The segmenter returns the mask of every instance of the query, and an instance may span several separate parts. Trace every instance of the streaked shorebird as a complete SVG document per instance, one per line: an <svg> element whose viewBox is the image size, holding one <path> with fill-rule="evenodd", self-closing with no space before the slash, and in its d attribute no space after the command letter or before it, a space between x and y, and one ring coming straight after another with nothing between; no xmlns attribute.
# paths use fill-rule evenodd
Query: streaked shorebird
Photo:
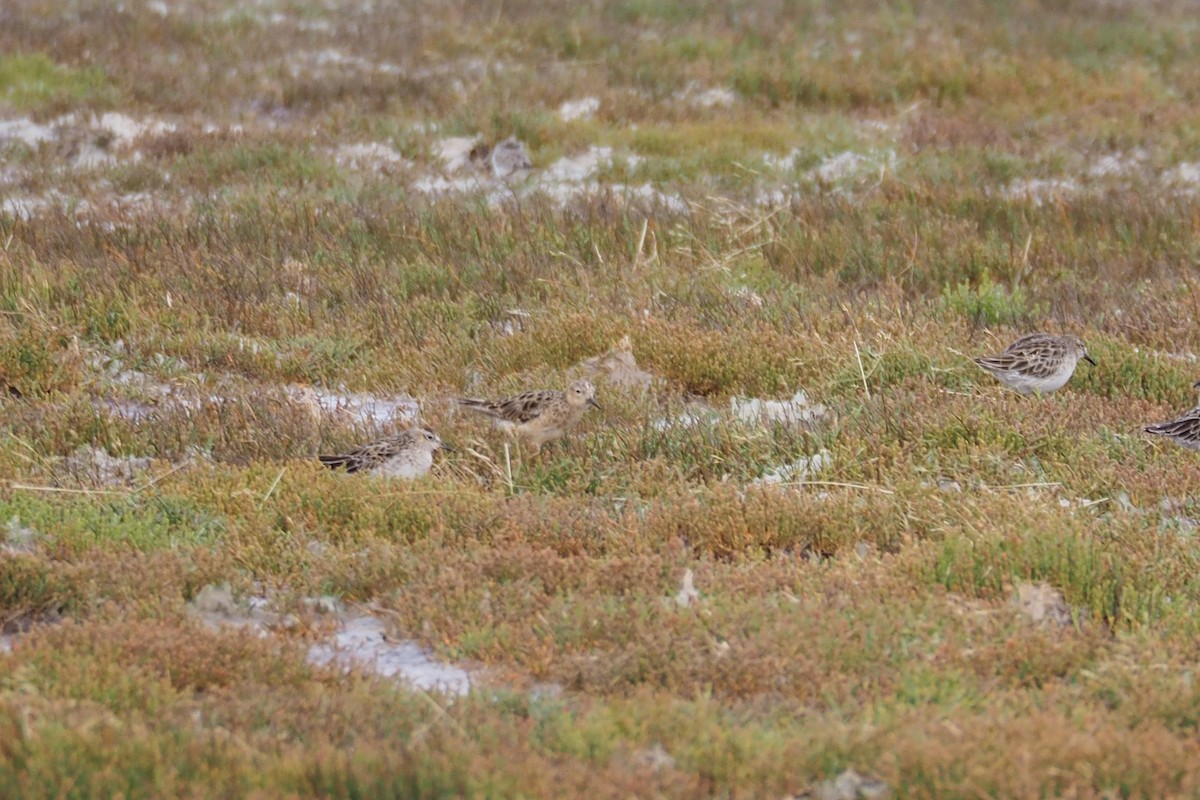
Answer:
<svg viewBox="0 0 1200 800"><path fill-rule="evenodd" d="M1200 450L1200 406L1196 406L1174 420L1150 425L1143 428L1147 433L1165 437L1190 450ZM1196 381L1194 388L1200 389L1200 381Z"/></svg>
<svg viewBox="0 0 1200 800"><path fill-rule="evenodd" d="M440 449L454 451L437 434L426 428L413 428L364 445L345 454L317 456L322 463L332 469L343 468L349 473L363 472L383 477L413 479L427 474L432 467L434 452Z"/></svg>
<svg viewBox="0 0 1200 800"><path fill-rule="evenodd" d="M1049 393L1062 387L1072 375L1079 360L1085 360L1094 366L1096 362L1088 355L1084 342L1078 336L1035 333L1020 337L1000 354L973 359L975 363L1008 387L1023 395Z"/></svg>
<svg viewBox="0 0 1200 800"><path fill-rule="evenodd" d="M510 397L494 401L479 399L459 399L458 403L464 407L489 416L500 422L502 426L514 430L518 437L536 453L543 444L562 436L581 419L589 406L601 409L595 398L595 388L591 381L580 379L572 382L565 391L549 390L532 390Z"/></svg>

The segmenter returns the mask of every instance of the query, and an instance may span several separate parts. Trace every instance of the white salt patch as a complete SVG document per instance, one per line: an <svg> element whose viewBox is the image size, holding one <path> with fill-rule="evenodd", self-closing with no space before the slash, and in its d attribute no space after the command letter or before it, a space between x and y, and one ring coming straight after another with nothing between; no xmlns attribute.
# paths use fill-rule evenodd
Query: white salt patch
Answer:
<svg viewBox="0 0 1200 800"><path fill-rule="evenodd" d="M1086 174L1092 178L1119 177L1130 175L1141 169L1141 163L1147 156L1144 150L1139 149L1129 153L1107 154L1096 159L1086 168Z"/></svg>
<svg viewBox="0 0 1200 800"><path fill-rule="evenodd" d="M1007 186L1003 192L1004 196L1010 199L1021 199L1033 201L1038 204L1047 199L1067 196L1077 194L1080 189L1079 185L1074 179L1029 179L1016 181Z"/></svg>
<svg viewBox="0 0 1200 800"><path fill-rule="evenodd" d="M386 62L374 62L358 56L349 55L335 48L327 48L320 51L296 54L289 61L288 68L293 78L316 71L326 71L330 68L351 69L366 73L397 74L403 72L397 65Z"/></svg>
<svg viewBox="0 0 1200 800"><path fill-rule="evenodd" d="M0 202L0 214L7 215L23 221L29 221L39 213L49 207L49 202L41 198L7 198Z"/></svg>
<svg viewBox="0 0 1200 800"><path fill-rule="evenodd" d="M123 369L121 360L114 360L111 365L115 372L110 370L111 374L110 378L113 383L132 388L144 395L161 398L171 395L174 391L174 387L151 376L139 370Z"/></svg>
<svg viewBox="0 0 1200 800"><path fill-rule="evenodd" d="M14 515L7 524L6 528L0 535L0 554L31 554L37 552L37 542L40 537L39 533L32 528L21 524L19 517Z"/></svg>
<svg viewBox="0 0 1200 800"><path fill-rule="evenodd" d="M12 644L14 637L10 635L0 635L0 653L11 653L13 648Z"/></svg>
<svg viewBox="0 0 1200 800"><path fill-rule="evenodd" d="M691 428L703 424L714 424L719 418L713 411L705 414L694 413L685 411L675 417L661 418L654 421L651 425L657 430L662 431L677 427L684 428Z"/></svg>
<svg viewBox="0 0 1200 800"><path fill-rule="evenodd" d="M1171 352L1148 349L1143 351L1156 358L1163 358L1169 360L1181 361L1193 364L1200 360L1200 356L1190 351L1182 352ZM1141 348L1134 346L1133 352L1138 353L1143 352Z"/></svg>
<svg viewBox="0 0 1200 800"><path fill-rule="evenodd" d="M666 193L648 184L628 185L620 183L608 184L592 181L577 184L566 181L536 183L527 189L527 193L542 193L561 203L565 203L575 198L596 195L608 191L627 200L639 200L680 213L688 211L688 204L677 194Z"/></svg>
<svg viewBox="0 0 1200 800"><path fill-rule="evenodd" d="M709 109L718 107L725 108L731 107L737 101L738 97L734 91L721 87L702 88L694 82L690 82L683 90L676 93L674 97L677 101L686 103L695 108L702 108Z"/></svg>
<svg viewBox="0 0 1200 800"><path fill-rule="evenodd" d="M498 204L517 195L543 194L560 203L566 203L577 197L597 194L608 191L631 200L641 200L679 212L686 212L689 206L680 196L663 192L648 184L632 186L618 183L606 184L591 179L596 172L613 163L613 151L611 147L594 146L579 155L560 158L544 170L534 173L524 184L514 187L482 174L472 174L457 178L438 176L423 176L413 181L412 186L416 191L432 195L463 193L486 193L488 202ZM435 143L432 150L443 162L447 173L455 172L470 163L470 152L478 143L478 139L465 137L451 137Z"/></svg>
<svg viewBox="0 0 1200 800"><path fill-rule="evenodd" d="M762 159L764 166L770 169L781 172L789 172L793 170L797 159L801 154L798 149L794 149L783 156L779 156L769 153L764 154Z"/></svg>
<svg viewBox="0 0 1200 800"><path fill-rule="evenodd" d="M296 23L297 30L308 32L328 33L333 32L334 26L329 20L320 19L316 20L301 20Z"/></svg>
<svg viewBox="0 0 1200 800"><path fill-rule="evenodd" d="M91 218L98 214L113 214L147 217L162 215L174 209L171 202L160 196L145 192L122 194L105 197L94 203L84 200L75 200L53 190L40 197L10 197L0 202L0 214L9 214L19 219L28 220L52 208L72 214L80 224L91 224ZM102 227L109 230L119 227L118 221L104 219Z"/></svg>
<svg viewBox="0 0 1200 800"><path fill-rule="evenodd" d="M1061 497L1057 499L1059 507L1066 509L1089 509L1103 504L1108 502L1108 498L1094 499L1083 497L1067 498L1069 497Z"/></svg>
<svg viewBox="0 0 1200 800"><path fill-rule="evenodd" d="M823 449L813 456L804 456L791 463L779 466L767 472L760 478L752 482L753 485L775 485L803 481L813 474L821 472L831 467L833 462L831 454Z"/></svg>
<svg viewBox="0 0 1200 800"><path fill-rule="evenodd" d="M1164 173L1162 177L1163 182L1176 188L1186 195L1194 195L1200 186L1200 162L1185 162Z"/></svg>
<svg viewBox="0 0 1200 800"><path fill-rule="evenodd" d="M33 122L27 118L0 121L0 141L20 141L29 146L33 146L42 142L53 141L57 139L57 133L51 126L41 125Z"/></svg>
<svg viewBox="0 0 1200 800"><path fill-rule="evenodd" d="M143 136L158 136L175 130L175 124L159 120L138 120L121 113L113 112L107 112L100 117L95 127L110 133L119 145L127 145Z"/></svg>
<svg viewBox="0 0 1200 800"><path fill-rule="evenodd" d="M404 165L408 163L406 159L389 144L377 142L342 145L333 151L334 160L341 166L353 169L374 170L381 170L391 167Z"/></svg>
<svg viewBox="0 0 1200 800"><path fill-rule="evenodd" d="M858 171L866 159L859 154L847 151L836 155L826 160L812 171L811 175L820 180L830 182L846 177Z"/></svg>
<svg viewBox="0 0 1200 800"><path fill-rule="evenodd" d="M883 171L894 168L896 160L895 151L889 150L862 153L846 151L832 155L804 174L807 180L827 184L835 183L858 177L880 175ZM761 159L765 169L781 173L789 173L795 170L803 153L800 149L794 149L784 155L764 154ZM764 189L755 198L761 204L778 204L787 202L796 191L796 186Z"/></svg>
<svg viewBox="0 0 1200 800"><path fill-rule="evenodd" d="M732 414L743 423L754 424L780 423L785 424L810 424L824 418L829 411L824 405L810 403L805 392L799 389L791 399L782 401L753 398L744 399L735 397L730 402Z"/></svg>
<svg viewBox="0 0 1200 800"><path fill-rule="evenodd" d="M703 91L697 94L692 98L691 103L695 106L704 108L723 107L730 107L737 101L737 95L732 90L718 87L714 87Z"/></svg>
<svg viewBox="0 0 1200 800"><path fill-rule="evenodd" d="M354 56L350 56L336 49L330 48L310 54L310 59L312 63L320 66L329 65L358 65L363 63L363 59Z"/></svg>
<svg viewBox="0 0 1200 800"><path fill-rule="evenodd" d="M204 135L215 135L223 133L228 133L236 136L244 133L244 126L240 124L234 124L226 126L212 122L208 122L203 125L201 130Z"/></svg>
<svg viewBox="0 0 1200 800"><path fill-rule="evenodd" d="M567 122L589 118L599 110L600 102L598 98L592 97L587 97L578 100L565 102L559 107L558 112L560 119Z"/></svg>
<svg viewBox="0 0 1200 800"><path fill-rule="evenodd" d="M146 420L154 413L156 406L147 402L120 398L106 398L98 403L107 411L109 415L133 422L140 422Z"/></svg>
<svg viewBox="0 0 1200 800"><path fill-rule="evenodd" d="M63 460L63 466L69 473L102 485L109 485L129 482L151 466L152 459L148 457L113 457L105 450L93 446L81 445L69 456Z"/></svg>
<svg viewBox="0 0 1200 800"><path fill-rule="evenodd" d="M612 147L598 147L594 146L580 155L561 158L548 167L541 176L541 180L546 183L560 182L571 183L578 183L583 181L603 167L612 164Z"/></svg>
<svg viewBox="0 0 1200 800"><path fill-rule="evenodd" d="M449 137L438 141L433 144L433 151L443 162L446 170L450 172L456 171L467 165L470 160L470 154L479 141L476 137Z"/></svg>
<svg viewBox="0 0 1200 800"><path fill-rule="evenodd" d="M753 199L755 203L761 206L773 207L787 205L798 192L795 188L790 187L781 189L766 189L756 192Z"/></svg>
<svg viewBox="0 0 1200 800"><path fill-rule="evenodd" d="M831 183L866 173L877 173L885 169L891 169L895 162L895 153L891 150L867 155L846 151L832 156L810 171L809 177L822 182Z"/></svg>
<svg viewBox="0 0 1200 800"><path fill-rule="evenodd" d="M333 415L349 414L360 422L377 425L400 421L416 421L419 416L420 407L418 401L412 397L382 398L366 393L341 393L331 392L321 389L314 389L317 401L323 411Z"/></svg>
<svg viewBox="0 0 1200 800"><path fill-rule="evenodd" d="M170 9L165 2L161 2L161 0L152 0L146 4L147 10L164 17L168 16L170 13Z"/></svg>
<svg viewBox="0 0 1200 800"><path fill-rule="evenodd" d="M896 130L896 126L892 122L885 120L879 120L865 119L858 122L858 127L873 133L894 134Z"/></svg>
<svg viewBox="0 0 1200 800"><path fill-rule="evenodd" d="M450 179L440 176L429 176L417 179L412 185L414 189L426 194L436 195L475 192L490 188L490 184L478 176Z"/></svg>
<svg viewBox="0 0 1200 800"><path fill-rule="evenodd" d="M1180 164L1172 170L1166 173L1166 177L1183 182L1194 184L1200 182L1200 162L1190 162Z"/></svg>
<svg viewBox="0 0 1200 800"><path fill-rule="evenodd" d="M137 192L113 195L104 199L105 207L127 213L138 213L146 216L155 215L160 215L170 207L167 201L160 196L149 192ZM81 201L79 212L84 213L97 210L94 206L86 201Z"/></svg>
<svg viewBox="0 0 1200 800"><path fill-rule="evenodd" d="M328 644L314 645L308 652L308 662L317 666L338 665L345 670L364 669L381 676L399 678L412 684L415 688L427 691L440 691L457 695L466 695L471 688L467 673L460 668L432 659L417 643L410 641L393 642L388 640L385 625L374 617L362 616L346 620L342 628Z"/></svg>
<svg viewBox="0 0 1200 800"><path fill-rule="evenodd" d="M331 65L340 65L358 66L367 63L366 59L362 59L355 55L349 55L331 47L330 49L320 50L312 56L313 64L320 66Z"/></svg>
<svg viewBox="0 0 1200 800"><path fill-rule="evenodd" d="M648 184L633 185L613 184L610 188L615 193L629 199L639 199L653 205L657 205L679 213L687 212L689 208L688 204L678 194L666 193Z"/></svg>

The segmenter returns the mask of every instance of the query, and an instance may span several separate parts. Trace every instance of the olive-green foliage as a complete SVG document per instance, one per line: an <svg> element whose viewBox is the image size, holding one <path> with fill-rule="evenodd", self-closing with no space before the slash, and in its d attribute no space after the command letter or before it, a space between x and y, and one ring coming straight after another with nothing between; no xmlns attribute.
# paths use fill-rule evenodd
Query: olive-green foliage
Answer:
<svg viewBox="0 0 1200 800"><path fill-rule="evenodd" d="M30 52L10 52L0 57L0 101L21 110L40 112L107 105L116 100L117 93L107 78L103 69L92 67L74 69L55 62L44 53Z"/></svg>

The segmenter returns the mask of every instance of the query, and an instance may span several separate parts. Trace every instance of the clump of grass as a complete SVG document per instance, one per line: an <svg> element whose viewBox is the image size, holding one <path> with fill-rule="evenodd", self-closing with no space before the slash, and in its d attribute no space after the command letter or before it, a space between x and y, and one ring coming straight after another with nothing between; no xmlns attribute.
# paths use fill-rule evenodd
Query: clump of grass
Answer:
<svg viewBox="0 0 1200 800"><path fill-rule="evenodd" d="M44 397L62 392L78 384L82 376L82 359L77 341L70 333L31 314L22 314L15 317L9 314L0 323L0 389L13 396L22 397Z"/></svg>
<svg viewBox="0 0 1200 800"><path fill-rule="evenodd" d="M35 554L0 553L0 631L22 630L42 620L56 618L65 613L69 613L88 602L74 570L53 565Z"/></svg>
<svg viewBox="0 0 1200 800"><path fill-rule="evenodd" d="M38 496L39 492L28 490L0 503L4 515L19 517L45 533L46 538L64 553L84 553L93 548L113 545L145 551L179 546L210 545L219 539L225 528L225 522L209 510L200 510L189 498L160 496L148 501L135 495L114 498L98 490L94 497L78 496L70 503L55 503Z"/></svg>
<svg viewBox="0 0 1200 800"><path fill-rule="evenodd" d="M108 79L104 70L97 67L74 69L57 63L44 53L30 53L10 52L0 57L0 101L22 110L40 114L59 112L69 109L87 108L94 109L112 105L118 99L118 92Z"/></svg>
<svg viewBox="0 0 1200 800"><path fill-rule="evenodd" d="M738 393L772 395L797 383L786 340L778 332L768 328L732 327L722 330L706 330L690 324L649 323L636 331L634 346L647 354L646 367L681 386L685 392L706 397Z"/></svg>
<svg viewBox="0 0 1200 800"><path fill-rule="evenodd" d="M977 326L1020 325L1032 318L1044 316L1046 309L1032 302L1023 288L1019 286L1012 289L995 283L986 277L976 286L960 283L953 287L948 286L942 291L941 302L947 310L960 314Z"/></svg>

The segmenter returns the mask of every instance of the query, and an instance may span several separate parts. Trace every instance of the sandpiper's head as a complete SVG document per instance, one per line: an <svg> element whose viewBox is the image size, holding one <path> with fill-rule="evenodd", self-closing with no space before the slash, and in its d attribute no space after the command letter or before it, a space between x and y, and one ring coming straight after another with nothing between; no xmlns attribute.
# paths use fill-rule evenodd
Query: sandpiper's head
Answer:
<svg viewBox="0 0 1200 800"><path fill-rule="evenodd" d="M591 381L584 379L579 379L572 382L568 387L566 393L567 402L571 405L577 407L590 405L598 410L602 409L595 399L596 392L595 387Z"/></svg>
<svg viewBox="0 0 1200 800"><path fill-rule="evenodd" d="M1076 336L1067 336L1066 338L1077 360L1084 360L1096 367L1096 363L1087 352L1086 346L1083 340Z"/></svg>
<svg viewBox="0 0 1200 800"><path fill-rule="evenodd" d="M417 448L431 453L439 449L442 449L453 452L453 448L445 444L440 438L438 434L428 428L420 427L413 430Z"/></svg>
<svg viewBox="0 0 1200 800"><path fill-rule="evenodd" d="M320 427L323 417L323 410L320 397L312 385L303 385L295 388L293 395L297 405L307 413L315 425Z"/></svg>

